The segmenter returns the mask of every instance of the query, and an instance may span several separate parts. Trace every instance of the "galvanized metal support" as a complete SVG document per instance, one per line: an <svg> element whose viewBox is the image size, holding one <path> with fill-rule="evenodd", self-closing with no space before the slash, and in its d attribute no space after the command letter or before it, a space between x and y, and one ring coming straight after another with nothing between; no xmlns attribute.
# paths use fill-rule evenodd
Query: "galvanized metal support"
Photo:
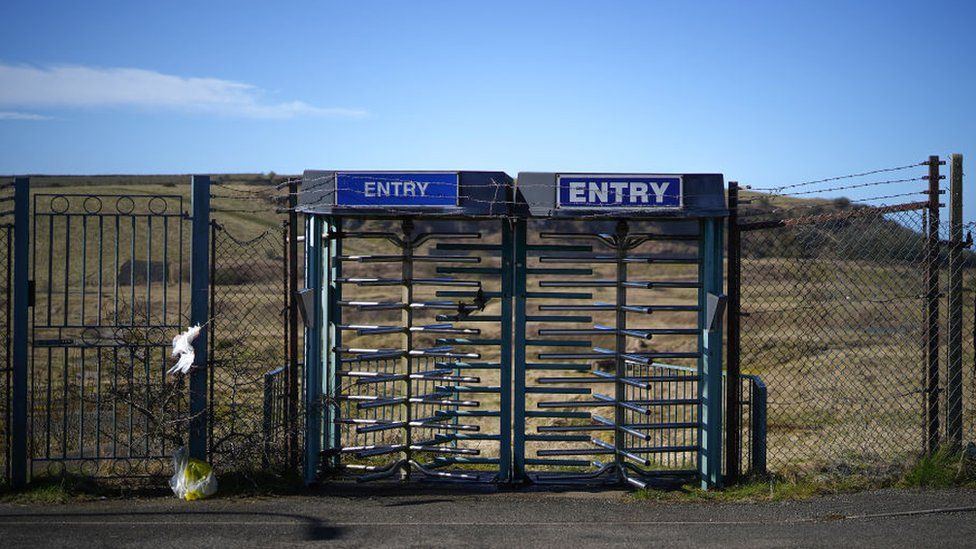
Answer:
<svg viewBox="0 0 976 549"><path fill-rule="evenodd" d="M30 215L30 180L25 177L17 177L14 183L14 243L13 268L12 363L13 373L12 415L11 482L14 487L23 487L28 481L28 346L28 309L30 305L29 259Z"/></svg>
<svg viewBox="0 0 976 549"><path fill-rule="evenodd" d="M742 411L741 404L740 354L741 274L741 242L737 214L739 188L737 182L730 182L728 189L728 201L729 215L727 219L728 227L727 250L727 288L728 300L726 390L726 447L725 468L726 482L731 483L737 481L741 468L742 437L741 432Z"/></svg>
<svg viewBox="0 0 976 549"><path fill-rule="evenodd" d="M721 303L726 299L722 290L723 278L722 222L714 217L701 220L701 249L700 276L703 289L700 293L699 326L701 333L701 354L698 365L699 383L699 421L700 425L699 444L699 470L702 488L721 487L723 482L722 473L722 354L721 307L708 302Z"/></svg>
<svg viewBox="0 0 976 549"><path fill-rule="evenodd" d="M323 249L323 226L325 219L319 216L305 216L305 240L306 244L305 263L305 290L309 296L308 305L305 309L305 347L304 351L305 373L305 449L303 469L303 479L306 486L317 482L322 444L322 380L323 368L322 357L324 320L322 312Z"/></svg>
<svg viewBox="0 0 976 549"><path fill-rule="evenodd" d="M515 310L514 333L514 398L513 420L514 442L512 451L514 456L512 478L513 482L524 482L528 480L525 468L525 434L526 424L525 420L526 388L526 313L527 223L524 218L516 218L514 222L514 304Z"/></svg>
<svg viewBox="0 0 976 549"><path fill-rule="evenodd" d="M925 379L926 403L925 416L926 450L931 453L938 450L940 435L939 400L940 396L939 377L939 269L940 241L939 237L940 219L940 160L938 156L930 156L928 162L929 173L928 178L928 232L926 244L926 324L925 328L926 370Z"/></svg>
<svg viewBox="0 0 976 549"><path fill-rule="evenodd" d="M339 457L336 453L341 446L341 431L337 423L339 412L339 404L337 398L339 394L341 363L338 351L342 344L341 317L341 308L339 303L342 298L342 286L337 280L342 277L342 218L329 216L327 220L327 254L322 285L326 290L327 297L323 305L325 312L323 326L326 339L323 343L322 355L325 359L323 363L312 364L311 368L322 368L324 372L322 383L322 391L325 396L324 423L325 449L330 457L325 464L328 469L333 470L339 467Z"/></svg>
<svg viewBox="0 0 976 549"><path fill-rule="evenodd" d="M209 262L210 228L210 176L191 176L192 219L191 250L190 325L202 325L201 333L194 342L195 362L194 367L190 374L189 401L190 416L188 450L190 457L203 460L207 458L208 402L208 365L209 298L210 268Z"/></svg>
<svg viewBox="0 0 976 549"><path fill-rule="evenodd" d="M962 258L963 236L963 194L962 190L963 176L963 158L961 154L952 154L951 159L950 194L950 227L948 296L947 365L946 423L947 441L952 450L957 451L962 447L963 419L963 384L962 365L963 347L962 343L963 321L963 282L962 278L964 269Z"/></svg>

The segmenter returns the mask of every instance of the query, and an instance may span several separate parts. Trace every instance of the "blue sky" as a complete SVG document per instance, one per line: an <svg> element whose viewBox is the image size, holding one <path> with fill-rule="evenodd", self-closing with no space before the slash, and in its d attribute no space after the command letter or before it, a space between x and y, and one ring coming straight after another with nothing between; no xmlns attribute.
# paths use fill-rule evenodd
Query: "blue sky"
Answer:
<svg viewBox="0 0 976 549"><path fill-rule="evenodd" d="M921 161L929 154L965 153L970 167L976 159L976 2L627 2L621 1L357 2L62 2L5 0L0 6L5 35L0 44L0 173L165 173L270 171L296 174L306 168L393 169L502 169L514 175L520 170L689 172L714 171L760 188ZM854 198L919 189L916 183L841 192ZM967 199L967 218L976 219L976 190Z"/></svg>

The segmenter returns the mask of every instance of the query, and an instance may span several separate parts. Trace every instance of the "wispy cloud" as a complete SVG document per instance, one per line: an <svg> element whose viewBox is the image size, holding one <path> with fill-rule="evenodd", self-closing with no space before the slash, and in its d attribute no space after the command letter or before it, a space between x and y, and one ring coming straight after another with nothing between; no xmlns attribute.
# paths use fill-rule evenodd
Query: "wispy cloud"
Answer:
<svg viewBox="0 0 976 549"><path fill-rule="evenodd" d="M80 66L60 66L40 67L0 63L0 107L29 108L34 109L55 108L128 107L171 110L252 118L281 119L305 116L328 117L358 117L366 115L365 111L355 109L320 107L296 100L283 102L268 101L266 92L250 84L213 78L184 77L135 68L104 68Z"/></svg>
<svg viewBox="0 0 976 549"><path fill-rule="evenodd" d="M51 117L34 113L13 111L0 111L0 120L25 120L29 121L46 120L50 119Z"/></svg>

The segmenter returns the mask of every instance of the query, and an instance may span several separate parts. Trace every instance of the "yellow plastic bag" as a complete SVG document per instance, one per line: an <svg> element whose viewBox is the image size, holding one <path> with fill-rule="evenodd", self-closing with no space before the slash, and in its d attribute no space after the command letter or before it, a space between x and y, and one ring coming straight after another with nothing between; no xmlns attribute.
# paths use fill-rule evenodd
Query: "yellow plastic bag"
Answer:
<svg viewBox="0 0 976 549"><path fill-rule="evenodd" d="M201 460L189 458L185 448L180 448L174 456L174 463L175 473L170 480L171 489L178 498L189 501L205 498L211 496L217 492L217 481L209 464Z"/></svg>

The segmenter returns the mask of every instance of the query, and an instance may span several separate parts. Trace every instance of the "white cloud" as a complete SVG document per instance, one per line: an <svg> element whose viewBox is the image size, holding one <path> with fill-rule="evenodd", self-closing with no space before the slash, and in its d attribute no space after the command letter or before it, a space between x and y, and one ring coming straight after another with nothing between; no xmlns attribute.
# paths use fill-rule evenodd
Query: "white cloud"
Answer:
<svg viewBox="0 0 976 549"><path fill-rule="evenodd" d="M250 84L213 78L184 77L135 68L103 68L79 66L53 66L49 67L17 66L0 63L0 107L53 108L130 107L174 110L255 118L279 119L304 116L341 117L357 117L366 115L365 111L352 109L316 107L301 101L275 102L266 100L264 91Z"/></svg>
<svg viewBox="0 0 976 549"><path fill-rule="evenodd" d="M13 111L0 111L0 120L27 120L31 121L42 120L47 120L52 117L33 113Z"/></svg>

